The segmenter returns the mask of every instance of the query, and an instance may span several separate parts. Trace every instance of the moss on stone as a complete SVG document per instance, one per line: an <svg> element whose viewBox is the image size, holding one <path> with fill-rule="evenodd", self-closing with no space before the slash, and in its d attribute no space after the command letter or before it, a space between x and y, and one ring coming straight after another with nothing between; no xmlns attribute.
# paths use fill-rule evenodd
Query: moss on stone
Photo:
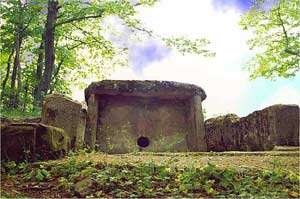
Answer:
<svg viewBox="0 0 300 199"><path fill-rule="evenodd" d="M47 126L46 130L47 132L41 137L48 143L51 149L51 150L56 151L63 150L68 151L69 149L70 139L66 132L63 129L51 126Z"/></svg>
<svg viewBox="0 0 300 199"><path fill-rule="evenodd" d="M86 102L91 94L113 94L111 93L118 94L130 94L148 96L152 96L155 94L159 96L162 95L168 96L168 95L176 97L184 97L196 95L200 95L202 101L205 100L206 96L205 92L202 88L195 85L170 81L152 81L146 80L148 81L126 80L102 80L104 81L95 82L91 83L85 90L85 96Z"/></svg>

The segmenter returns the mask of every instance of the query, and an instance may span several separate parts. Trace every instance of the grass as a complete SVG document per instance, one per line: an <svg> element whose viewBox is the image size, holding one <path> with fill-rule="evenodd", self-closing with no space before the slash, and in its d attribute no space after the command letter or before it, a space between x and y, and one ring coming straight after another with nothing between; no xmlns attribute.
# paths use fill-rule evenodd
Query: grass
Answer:
<svg viewBox="0 0 300 199"><path fill-rule="evenodd" d="M33 110L25 110L25 111L20 109L10 108L4 108L4 107L0 105L0 109L1 117L4 117L10 119L20 119L29 118L40 117L41 113L41 108L36 108Z"/></svg>
<svg viewBox="0 0 300 199"><path fill-rule="evenodd" d="M139 153L115 155L93 152L88 153L84 150L74 153L63 159L29 164L25 163L17 164L13 162L2 164L1 197L76 197L193 197L220 197L275 198L300 197L299 191L300 187L299 182L299 148L278 148L274 151L268 152L261 152L257 155L252 155L258 152L191 153ZM80 191L80 185L85 188Z"/></svg>

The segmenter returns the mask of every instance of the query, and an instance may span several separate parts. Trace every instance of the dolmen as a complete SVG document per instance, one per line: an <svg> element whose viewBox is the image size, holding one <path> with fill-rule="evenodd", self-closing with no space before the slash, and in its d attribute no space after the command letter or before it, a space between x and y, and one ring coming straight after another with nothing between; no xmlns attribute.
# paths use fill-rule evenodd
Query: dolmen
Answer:
<svg viewBox="0 0 300 199"><path fill-rule="evenodd" d="M203 89L195 85L166 81L132 81L110 80L105 80L98 82L94 82L85 89L85 98L88 106L87 115L87 124L85 138L87 145L98 150L109 153L125 153L139 151L165 152L207 151L207 147L204 137L205 136L204 121L201 102L207 97Z"/></svg>
<svg viewBox="0 0 300 199"><path fill-rule="evenodd" d="M245 117L238 117L235 113L204 120L202 109L202 103L206 98L206 94L203 89L195 85L168 81L139 81L103 80L89 85L85 90L85 98L87 106L60 94L52 94L45 97L42 109L42 115L38 118L28 118L20 120L13 120L5 118L0 118L1 146L1 161L32 161L62 158L70 150L77 150L83 147L88 147L102 152L115 154L141 151L150 152L190 152L213 151L259 151L272 150L275 145L299 146L299 140L300 114L298 105L274 105L254 112Z"/></svg>

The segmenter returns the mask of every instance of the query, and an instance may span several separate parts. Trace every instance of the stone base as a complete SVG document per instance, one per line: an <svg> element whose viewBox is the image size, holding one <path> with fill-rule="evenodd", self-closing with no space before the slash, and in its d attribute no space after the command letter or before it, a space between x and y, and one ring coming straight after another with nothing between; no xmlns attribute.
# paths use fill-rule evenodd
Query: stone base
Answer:
<svg viewBox="0 0 300 199"><path fill-rule="evenodd" d="M33 123L14 123L6 125L1 125L1 160L14 161L30 161L43 160L54 159L58 158L67 153L70 147L70 139L63 130L55 127L49 126L43 124Z"/></svg>

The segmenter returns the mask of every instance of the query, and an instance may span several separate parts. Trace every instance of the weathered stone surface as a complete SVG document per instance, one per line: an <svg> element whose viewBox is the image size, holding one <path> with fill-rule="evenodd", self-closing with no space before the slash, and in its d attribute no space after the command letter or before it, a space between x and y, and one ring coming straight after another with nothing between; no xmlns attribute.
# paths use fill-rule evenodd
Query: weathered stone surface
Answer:
<svg viewBox="0 0 300 199"><path fill-rule="evenodd" d="M273 112L275 116L275 125L277 140L276 144L278 145L299 146L299 137L300 117L299 106L297 105L286 105L278 104L270 107L268 107L268 110Z"/></svg>
<svg viewBox="0 0 300 199"><path fill-rule="evenodd" d="M282 145L299 145L299 106L295 105L274 105L259 111L254 112L245 117L240 118L236 115L232 114L209 119L205 121L205 129L206 133L205 137L209 151L217 151L240 150L250 151L261 150L269 150L273 148L275 144Z"/></svg>
<svg viewBox="0 0 300 199"><path fill-rule="evenodd" d="M63 130L59 128L38 123L11 123L13 124L1 125L1 160L5 160L22 161L26 160L30 161L41 160L54 159L60 157L69 150L70 141L69 138Z"/></svg>
<svg viewBox="0 0 300 199"><path fill-rule="evenodd" d="M238 144L240 150L247 151L257 151L270 150L274 148L276 142L275 123L274 117L275 117L274 113L266 109L262 109L264 110L254 112L245 117L241 118L238 127L239 131L241 135Z"/></svg>
<svg viewBox="0 0 300 199"><path fill-rule="evenodd" d="M86 137L92 148L95 142L99 150L111 153L126 153L140 150L147 151L206 151L206 144L204 140L204 128L201 102L206 96L203 90L195 85L185 84L175 82L143 81L120 81L106 80L100 82L92 83L85 91L88 107L87 128Z"/></svg>
<svg viewBox="0 0 300 199"><path fill-rule="evenodd" d="M168 81L146 81L124 80L102 80L104 81L94 82L88 86L85 90L85 97L87 102L91 94L102 95L112 95L110 96L117 95L127 96L144 97L156 97L164 99L171 99L175 98L180 99L186 99L187 97L191 97L197 95L201 96L201 101L206 100L206 95L203 89L195 85L176 82Z"/></svg>
<svg viewBox="0 0 300 199"><path fill-rule="evenodd" d="M187 142L189 146L190 151L206 151L207 147L205 141L205 133L200 133L198 132L203 132L204 128L204 118L202 113L202 109L201 98L199 95L194 95L196 96L191 97L189 104L190 104L189 111L188 124L190 124L190 132L188 136L187 137Z"/></svg>
<svg viewBox="0 0 300 199"><path fill-rule="evenodd" d="M88 104L87 113L86 123L85 138L85 142L89 147L94 148L96 141L96 137L98 122L98 108L99 110L98 104L98 100L97 102L96 97L93 93L89 98L87 104Z"/></svg>
<svg viewBox="0 0 300 199"><path fill-rule="evenodd" d="M0 123L3 124L19 123L40 123L41 121L41 117L24 118L20 119L11 119L3 117L0 118Z"/></svg>
<svg viewBox="0 0 300 199"><path fill-rule="evenodd" d="M207 145L208 152L209 151L220 151L239 150L239 147L240 133L238 129L238 124L240 120L240 119L237 115L233 114L228 114L228 115L216 117L217 118L212 118L205 121L205 138Z"/></svg>
<svg viewBox="0 0 300 199"><path fill-rule="evenodd" d="M263 110L254 112L246 117L240 118L234 114L229 114L227 115L209 119L205 121L205 128L206 134L205 138L207 143L208 151L230 151L235 150L250 151L269 150L273 149L275 142L276 135L275 134L274 115L267 110Z"/></svg>
<svg viewBox="0 0 300 199"><path fill-rule="evenodd" d="M56 94L51 94L46 97L43 104L42 115L42 123L53 126L61 128L67 133L71 140L71 147L77 149L84 145L84 137L86 122L86 111L83 107L81 103L72 100L62 95Z"/></svg>

